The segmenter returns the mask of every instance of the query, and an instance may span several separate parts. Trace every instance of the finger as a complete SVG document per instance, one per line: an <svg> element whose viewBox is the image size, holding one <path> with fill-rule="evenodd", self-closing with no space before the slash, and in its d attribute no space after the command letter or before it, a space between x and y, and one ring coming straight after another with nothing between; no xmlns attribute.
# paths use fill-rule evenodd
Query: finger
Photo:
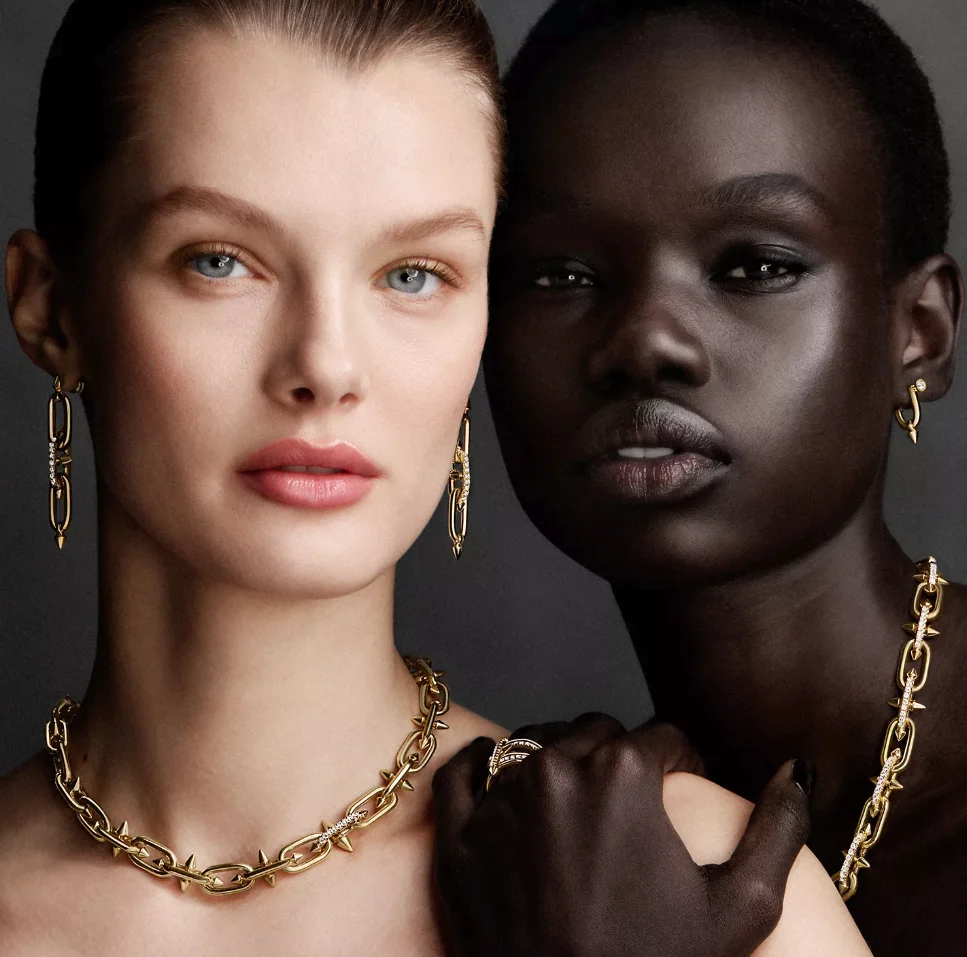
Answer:
<svg viewBox="0 0 967 957"><path fill-rule="evenodd" d="M705 777L704 762L687 737L677 726L654 719L627 733L626 738L645 754L651 757L662 777L666 774L677 772L685 772Z"/></svg>
<svg viewBox="0 0 967 957"><path fill-rule="evenodd" d="M543 726L539 725L523 729L513 736L529 737L547 748L551 748L561 755L574 760L579 760L605 742L627 733L624 725L616 719L602 713L590 712L581 715L570 722L557 722Z"/></svg>
<svg viewBox="0 0 967 957"><path fill-rule="evenodd" d="M729 861L723 868L731 899L746 902L752 912L763 912L778 921L789 873L808 837L810 824L809 801L813 775L811 765L804 761L789 761L766 786L750 817L745 833Z"/></svg>
<svg viewBox="0 0 967 957"><path fill-rule="evenodd" d="M432 783L433 805L438 841L447 841L455 839L474 813L481 796L489 758L495 746L494 740L486 737L479 737L466 746L435 772Z"/></svg>

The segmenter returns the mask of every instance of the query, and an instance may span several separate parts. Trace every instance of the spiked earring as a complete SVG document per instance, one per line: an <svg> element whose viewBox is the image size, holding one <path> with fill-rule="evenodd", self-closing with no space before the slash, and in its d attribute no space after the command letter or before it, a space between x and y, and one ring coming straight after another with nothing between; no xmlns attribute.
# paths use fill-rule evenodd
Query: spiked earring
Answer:
<svg viewBox="0 0 967 957"><path fill-rule="evenodd" d="M448 498L448 530L455 558L460 559L467 534L468 522L468 504L471 480L470 475L470 409L469 402L462 419L459 439L454 454L453 464L449 475Z"/></svg>
<svg viewBox="0 0 967 957"><path fill-rule="evenodd" d="M927 388L927 382L922 378L918 378L918 380L908 388L913 415L911 419L905 418L903 408L896 409L895 416L898 423L907 433L911 441L916 445L918 438L918 429L921 419L921 411L919 399L919 395L925 392Z"/></svg>
<svg viewBox="0 0 967 957"><path fill-rule="evenodd" d="M49 519L56 536L58 548L63 549L66 534L72 518L71 453L72 429L72 412L71 401L58 375L54 380L53 391L48 404L49 476ZM78 395L83 391L84 381L80 380L73 392ZM62 412L58 423L58 407Z"/></svg>

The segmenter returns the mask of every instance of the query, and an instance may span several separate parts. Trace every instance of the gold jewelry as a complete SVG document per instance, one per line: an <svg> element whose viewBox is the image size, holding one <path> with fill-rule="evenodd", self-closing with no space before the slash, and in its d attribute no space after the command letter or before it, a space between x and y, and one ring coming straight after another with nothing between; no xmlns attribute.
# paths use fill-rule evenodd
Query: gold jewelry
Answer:
<svg viewBox="0 0 967 957"><path fill-rule="evenodd" d="M173 851L145 836L129 837L127 821L115 828L104 809L82 789L79 777L73 776L68 749L68 727L80 706L68 697L55 707L46 728L46 748L53 757L55 786L82 826L97 842L109 844L116 859L122 851L133 865L160 879L177 878L183 892L196 884L208 895L222 896L245 892L261 879L274 888L277 873L300 874L327 859L335 846L351 853L350 832L372 826L397 806L400 790L415 790L408 777L424 769L436 752L437 740L434 732L449 728L440 718L449 710L449 690L428 659L417 657L404 658L418 686L420 715L413 719L418 729L409 734L397 752L395 770L380 772L385 783L371 789L350 804L341 820L332 826L322 821L321 831L298 838L283 847L271 861L260 849L257 865L230 862L197 869L193 854L181 865Z"/></svg>
<svg viewBox="0 0 967 957"><path fill-rule="evenodd" d="M61 379L58 375L54 380L53 391L48 403L49 473L49 521L56 534L57 548L62 549L72 516L71 453L72 431L72 408L70 399L63 387ZM74 390L74 394L80 394L85 386L82 378ZM57 418L58 405L63 409L62 424L58 427ZM58 517L59 503L63 503L62 515Z"/></svg>
<svg viewBox="0 0 967 957"><path fill-rule="evenodd" d="M468 520L468 503L471 483L470 468L470 406L468 401L462 420L460 437L455 450L452 468L449 474L448 499L448 530L455 558L460 559L467 534Z"/></svg>
<svg viewBox="0 0 967 957"><path fill-rule="evenodd" d="M488 762L488 776L486 782L486 791L490 790L493 779L506 767L519 764L538 751L542 750L542 745L530 739L522 738L509 739L503 737L496 745Z"/></svg>
<svg viewBox="0 0 967 957"><path fill-rule="evenodd" d="M904 410L900 408L895 410L895 416L899 425L905 429L912 442L916 445L918 438L918 429L921 419L921 411L919 399L919 394L926 392L927 384L923 378L918 378L915 383L908 388L913 414L912 419L907 420L903 414Z"/></svg>
<svg viewBox="0 0 967 957"><path fill-rule="evenodd" d="M912 755L916 729L910 713L925 708L912 697L924 688L928 677L932 651L926 640L940 634L930 623L938 617L942 608L944 588L948 583L939 574L936 560L931 557L918 563L915 579L918 583L912 603L913 622L903 624L903 629L914 636L904 644L897 672L897 683L902 695L888 701L889 706L898 708L898 714L889 724L881 751L880 760L882 768L878 776L870 779L875 785L872 796L865 802L850 848L844 852L844 862L840 870L832 875L844 900L849 900L856 891L858 871L870 866L865 856L880 840L890 807L890 797L893 791L902 789L896 776L906 768Z"/></svg>

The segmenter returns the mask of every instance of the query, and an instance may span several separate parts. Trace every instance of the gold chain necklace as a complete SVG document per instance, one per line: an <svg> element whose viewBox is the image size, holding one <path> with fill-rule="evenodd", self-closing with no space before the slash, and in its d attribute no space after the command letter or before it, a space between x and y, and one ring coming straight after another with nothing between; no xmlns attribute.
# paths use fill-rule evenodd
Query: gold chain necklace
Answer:
<svg viewBox="0 0 967 957"><path fill-rule="evenodd" d="M46 746L53 758L55 787L75 814L80 824L97 842L109 844L116 859L122 851L133 865L159 879L178 878L183 892L196 884L208 895L231 895L247 891L261 879L274 888L277 873L301 874L327 859L335 847L351 853L353 849L348 835L353 831L370 827L398 806L399 790L414 790L409 777L425 768L437 750L435 731L449 728L440 718L450 709L449 689L427 658L409 657L404 659L419 688L420 715L413 719L418 729L409 734L397 752L395 771L381 771L385 783L366 792L350 804L341 820L332 825L322 822L320 832L309 833L285 845L272 860L260 849L258 865L234 862L218 864L202 869L196 868L193 854L182 865L171 849L145 836L129 837L127 821L115 828L104 809L82 789L79 776L73 776L68 752L68 728L80 706L67 697L54 708L46 729Z"/></svg>
<svg viewBox="0 0 967 957"><path fill-rule="evenodd" d="M870 866L865 856L880 840L890 807L890 797L893 791L903 789L896 777L908 766L913 750L916 729L910 713L925 708L913 698L926 686L931 660L931 649L926 639L935 637L940 633L929 624L938 617L942 607L944 586L949 583L939 576L937 561L931 557L918 563L915 579L918 583L912 604L913 622L903 624L903 629L914 636L903 646L897 671L897 683L902 695L889 701L889 706L898 708L898 715L889 723L881 751L881 770L878 776L870 779L875 784L872 796L865 803L850 847L844 852L844 862L840 870L832 875L844 900L848 900L856 893L859 870Z"/></svg>

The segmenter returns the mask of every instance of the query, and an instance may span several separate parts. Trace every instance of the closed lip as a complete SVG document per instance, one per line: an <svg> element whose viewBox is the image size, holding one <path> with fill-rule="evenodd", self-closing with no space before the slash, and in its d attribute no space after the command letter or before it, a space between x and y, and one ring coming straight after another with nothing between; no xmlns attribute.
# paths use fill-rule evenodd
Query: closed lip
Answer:
<svg viewBox="0 0 967 957"><path fill-rule="evenodd" d="M586 472L605 461L619 459L619 451L634 448L670 449L676 455L697 455L721 464L730 464L731 458L720 435L714 427L700 416L671 401L663 399L652 399L639 402L629 407L611 409L592 419L578 437L576 458L579 471ZM628 464L646 466L653 464L655 460L620 459Z"/></svg>
<svg viewBox="0 0 967 957"><path fill-rule="evenodd" d="M368 478L377 478L382 474L380 469L362 453L349 443L337 441L318 446L301 439L292 438L278 441L247 456L238 468L238 472L256 472L290 467L324 468Z"/></svg>

